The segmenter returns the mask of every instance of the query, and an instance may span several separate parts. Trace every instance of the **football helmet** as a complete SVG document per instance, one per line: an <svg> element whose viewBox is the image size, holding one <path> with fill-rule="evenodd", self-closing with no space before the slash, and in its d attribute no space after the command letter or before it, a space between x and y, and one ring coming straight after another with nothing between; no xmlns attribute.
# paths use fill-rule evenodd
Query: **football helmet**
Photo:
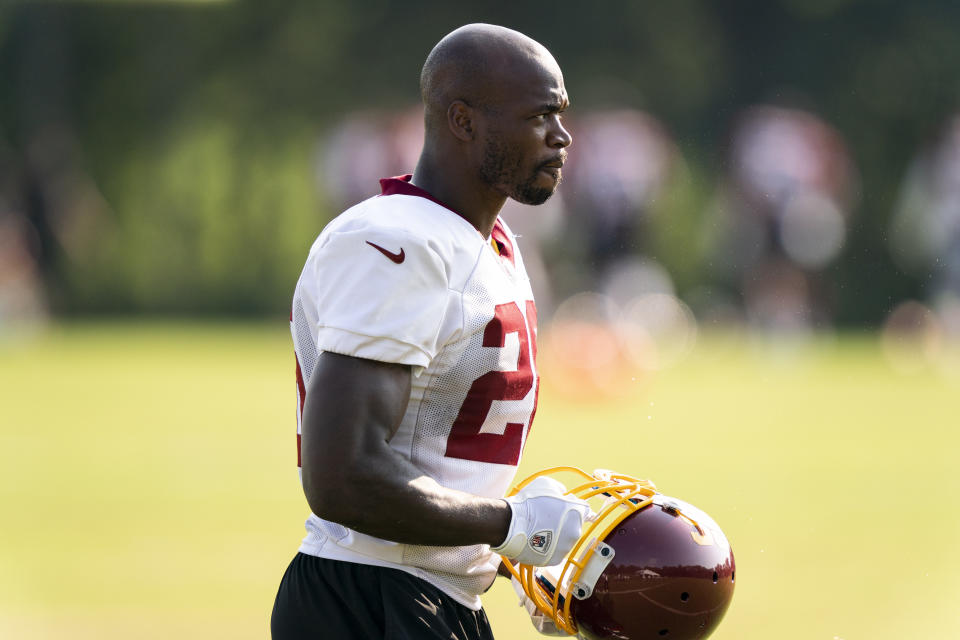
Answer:
<svg viewBox="0 0 960 640"><path fill-rule="evenodd" d="M573 467L556 467L535 473L514 487L513 494L541 475L573 477L567 492L597 506L585 524L580 538L562 563L549 568L504 562L532 602L562 630L588 640L614 639L625 640L696 640L708 637L717 627L730 604L734 590L735 566L732 548L718 525L704 512L683 501L659 493L652 482L600 469L591 474Z"/></svg>

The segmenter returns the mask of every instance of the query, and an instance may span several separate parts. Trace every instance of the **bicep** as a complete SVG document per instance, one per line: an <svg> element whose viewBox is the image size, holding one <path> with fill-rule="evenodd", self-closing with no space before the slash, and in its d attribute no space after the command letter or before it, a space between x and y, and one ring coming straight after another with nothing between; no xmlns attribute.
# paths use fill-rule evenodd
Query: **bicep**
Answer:
<svg viewBox="0 0 960 640"><path fill-rule="evenodd" d="M308 384L301 427L302 478L304 493L313 514L374 537L408 543L447 546L482 543L497 544L505 538L510 523L510 508L503 500L479 497L442 487L389 445L388 441L399 427L407 408L411 385L411 371L408 365L388 364L325 352L320 357Z"/></svg>
<svg viewBox="0 0 960 640"><path fill-rule="evenodd" d="M307 387L301 428L303 465L305 474L310 471L327 472L345 471L352 464L359 462L384 446L400 425L409 399L411 374L409 366L387 363L326 352L320 355Z"/></svg>

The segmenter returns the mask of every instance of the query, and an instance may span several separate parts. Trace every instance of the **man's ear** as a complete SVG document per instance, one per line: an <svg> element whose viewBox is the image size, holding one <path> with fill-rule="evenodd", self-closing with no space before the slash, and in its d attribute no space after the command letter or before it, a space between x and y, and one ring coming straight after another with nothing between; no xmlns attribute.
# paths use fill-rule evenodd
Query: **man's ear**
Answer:
<svg viewBox="0 0 960 640"><path fill-rule="evenodd" d="M447 112L448 126L453 134L459 139L463 141L470 141L475 138L474 111L471 107L461 100L456 100L449 105Z"/></svg>

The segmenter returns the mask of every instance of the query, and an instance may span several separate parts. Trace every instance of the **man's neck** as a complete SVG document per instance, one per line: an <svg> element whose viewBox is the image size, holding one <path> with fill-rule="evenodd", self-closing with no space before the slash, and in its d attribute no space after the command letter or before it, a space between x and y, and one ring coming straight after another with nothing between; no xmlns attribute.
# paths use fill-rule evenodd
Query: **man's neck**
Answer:
<svg viewBox="0 0 960 640"><path fill-rule="evenodd" d="M498 215L507 198L495 192L475 178L469 177L467 173L454 166L445 166L434 161L426 151L421 156L411 180L412 184L422 189L446 204L475 227L485 238L489 238Z"/></svg>

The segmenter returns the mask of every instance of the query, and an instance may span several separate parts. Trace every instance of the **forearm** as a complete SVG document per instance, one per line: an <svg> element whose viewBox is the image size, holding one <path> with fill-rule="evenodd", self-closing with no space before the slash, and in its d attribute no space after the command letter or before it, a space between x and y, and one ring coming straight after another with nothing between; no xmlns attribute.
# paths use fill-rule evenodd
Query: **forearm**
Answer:
<svg viewBox="0 0 960 640"><path fill-rule="evenodd" d="M403 543L443 546L458 546L476 544L498 545L506 538L511 518L510 505L498 498L487 498L444 487L426 475L385 445L385 450L366 460L363 467L351 470L341 467L335 474L311 473L304 468L304 489L312 510L319 516L366 534Z"/></svg>

